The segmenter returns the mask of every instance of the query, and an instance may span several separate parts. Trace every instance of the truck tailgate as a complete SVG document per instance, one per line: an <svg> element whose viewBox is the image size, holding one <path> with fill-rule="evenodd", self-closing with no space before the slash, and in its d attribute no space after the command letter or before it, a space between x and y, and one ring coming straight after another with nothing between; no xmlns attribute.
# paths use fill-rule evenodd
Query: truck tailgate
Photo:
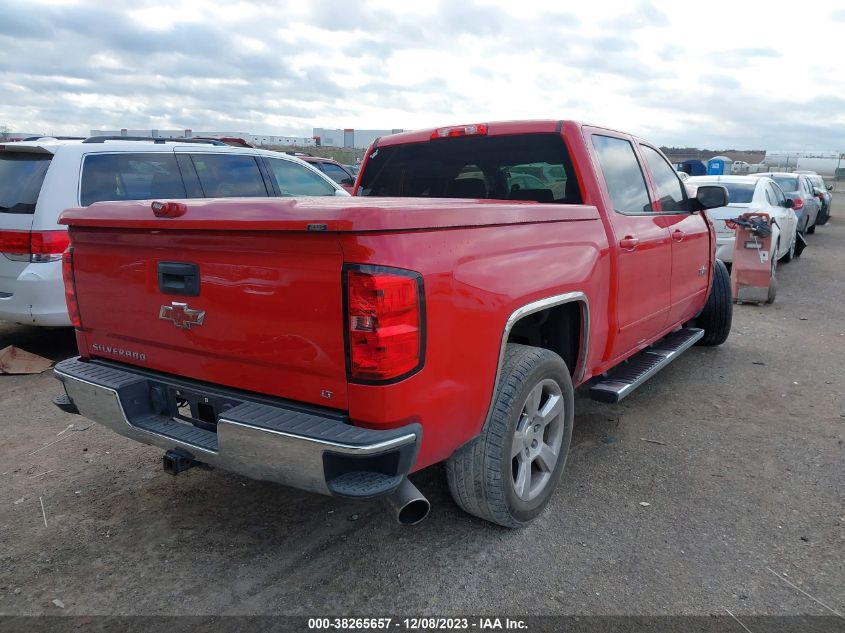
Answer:
<svg viewBox="0 0 845 633"><path fill-rule="evenodd" d="M80 338L81 353L223 385L341 409L346 407L346 387L341 280L342 254L338 239L330 234L271 231L174 230L72 227L73 262L83 331ZM188 279L195 270L200 284L196 292L178 289L183 279Z"/></svg>

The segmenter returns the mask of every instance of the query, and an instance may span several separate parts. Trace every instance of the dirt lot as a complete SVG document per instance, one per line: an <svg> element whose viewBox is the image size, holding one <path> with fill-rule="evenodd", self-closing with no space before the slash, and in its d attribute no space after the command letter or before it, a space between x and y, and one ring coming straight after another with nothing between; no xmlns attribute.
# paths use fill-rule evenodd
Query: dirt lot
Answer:
<svg viewBox="0 0 845 633"><path fill-rule="evenodd" d="M845 613L845 402L845 219L845 205L840 195L838 216L812 236L804 257L779 269L780 289L775 306L737 306L732 337L719 349L694 348L620 406L599 405L579 396L571 456L563 482L548 511L530 528L511 532L463 515L450 500L442 468L436 467L412 477L434 506L429 518L416 528L399 527L382 506L353 504L241 478L223 472L194 469L175 478L161 471L161 453L55 409L49 401L60 388L51 374L0 378L0 603L0 614L439 614L480 613L545 614L725 614L816 614ZM71 332L0 324L0 347L11 344L60 360L75 353Z"/></svg>

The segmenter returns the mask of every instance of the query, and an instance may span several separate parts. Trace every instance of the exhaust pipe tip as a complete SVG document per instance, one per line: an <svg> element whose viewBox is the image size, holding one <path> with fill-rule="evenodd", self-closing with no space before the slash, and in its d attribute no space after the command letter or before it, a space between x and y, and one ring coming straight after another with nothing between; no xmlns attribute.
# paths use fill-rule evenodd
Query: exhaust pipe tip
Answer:
<svg viewBox="0 0 845 633"><path fill-rule="evenodd" d="M427 517L430 509L430 503L420 491L406 478L405 478L397 489L385 499L392 508L399 524L404 525L414 525L419 523Z"/></svg>

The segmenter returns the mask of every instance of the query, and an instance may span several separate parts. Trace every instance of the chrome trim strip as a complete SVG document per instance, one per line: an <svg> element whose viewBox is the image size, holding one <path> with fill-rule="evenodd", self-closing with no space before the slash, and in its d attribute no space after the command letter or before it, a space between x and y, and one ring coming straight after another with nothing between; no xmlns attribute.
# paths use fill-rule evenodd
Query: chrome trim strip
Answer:
<svg viewBox="0 0 845 633"><path fill-rule="evenodd" d="M589 342L590 320L589 301L585 293L580 291L575 291L552 296L532 302L515 310L508 319L505 325L501 340L499 357L489 406L484 422L485 427L489 421L494 407L497 386L504 359L505 351L509 335L515 323L524 317L551 307L577 301L581 304L582 327L580 353L576 367L573 373L573 382L577 384L582 380L586 370L586 364Z"/></svg>
<svg viewBox="0 0 845 633"><path fill-rule="evenodd" d="M304 441L314 445L321 445L334 452L359 456L366 455L404 446L416 442L416 437L413 433L390 440L362 446L354 446L346 444L334 443L305 436L287 433L267 428L259 427L230 420L221 415L218 421L226 424L256 431L276 435L295 440Z"/></svg>

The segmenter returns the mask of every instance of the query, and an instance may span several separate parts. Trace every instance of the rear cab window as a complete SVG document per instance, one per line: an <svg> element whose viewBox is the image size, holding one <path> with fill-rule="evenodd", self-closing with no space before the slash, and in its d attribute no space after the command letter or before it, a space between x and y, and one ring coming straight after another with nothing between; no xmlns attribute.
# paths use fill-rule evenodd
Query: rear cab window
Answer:
<svg viewBox="0 0 845 633"><path fill-rule="evenodd" d="M583 200L565 143L559 134L532 133L501 136L467 136L379 147L370 154L359 188L359 196L429 197L434 198L472 198L578 204Z"/></svg>
<svg viewBox="0 0 845 633"><path fill-rule="evenodd" d="M33 214L37 203L41 188L52 158L52 154L36 152L16 152L5 151L0 153L0 213L17 214Z"/></svg>
<svg viewBox="0 0 845 633"><path fill-rule="evenodd" d="M172 153L115 153L89 154L84 158L80 189L80 203L84 206L101 201L140 200L160 198L175 199L186 198L186 191L175 157Z"/></svg>
<svg viewBox="0 0 845 633"><path fill-rule="evenodd" d="M614 210L624 214L638 214L653 212L644 176L632 145L627 139L594 134L591 139L598 158Z"/></svg>

